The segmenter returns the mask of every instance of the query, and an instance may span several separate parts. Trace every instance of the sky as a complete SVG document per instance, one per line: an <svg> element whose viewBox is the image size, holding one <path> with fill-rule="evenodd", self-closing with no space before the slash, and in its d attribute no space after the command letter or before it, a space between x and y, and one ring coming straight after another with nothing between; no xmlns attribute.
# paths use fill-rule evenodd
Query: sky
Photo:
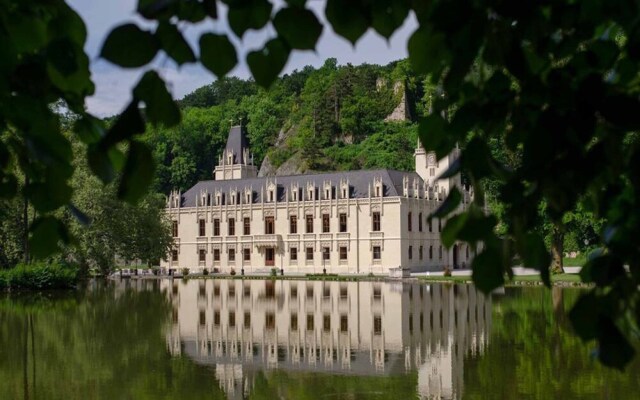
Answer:
<svg viewBox="0 0 640 400"><path fill-rule="evenodd" d="M131 98L130 91L139 78L149 67L138 69L125 69L118 67L99 57L101 46L109 31L114 27L124 23L135 22L150 29L154 25L135 14L137 0L110 0L106 1L86 0L68 0L69 4L78 12L85 22L88 32L88 37L85 49L90 58L92 78L96 86L95 94L87 99L87 107L91 113L100 117L111 116L122 111ZM309 1L309 8L314 11L325 27L315 51L293 51L282 74L300 69L306 65L321 66L327 58L336 58L339 64L351 63L355 65L364 63L383 64L407 57L406 42L418 25L413 14L406 19L404 25L388 40L370 30L353 46L346 40L337 36L326 22L323 15L325 2L321 0ZM261 48L266 41L276 35L275 30L269 25L261 30L247 32L242 39L236 38L222 17L215 21L210 19L195 25L186 25L183 33L197 55L197 44L199 36L204 32L227 33L236 46L240 62L229 75L245 78L250 78L250 73L244 59L247 52ZM193 64L179 67L162 53L158 54L150 66L158 71L167 82L174 99L180 99L190 92L215 80L215 76L200 66ZM277 1L276 9L282 7L282 1ZM222 16L227 12L223 9L219 9Z"/></svg>

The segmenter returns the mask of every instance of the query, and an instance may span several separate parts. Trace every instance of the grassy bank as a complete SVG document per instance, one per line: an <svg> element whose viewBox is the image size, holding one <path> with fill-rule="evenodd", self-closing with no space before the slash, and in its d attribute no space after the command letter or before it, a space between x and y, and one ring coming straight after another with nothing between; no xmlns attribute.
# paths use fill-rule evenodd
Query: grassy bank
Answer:
<svg viewBox="0 0 640 400"><path fill-rule="evenodd" d="M447 277L443 276L422 276L418 279L431 282L442 282L465 283L472 283L472 279L471 276L451 276ZM582 284L579 274L564 274L552 275L551 278L552 283L563 284ZM522 284L531 284L538 283L543 284L540 275L524 275L520 276L514 276L513 280L507 280L506 285L515 284L515 285Z"/></svg>
<svg viewBox="0 0 640 400"><path fill-rule="evenodd" d="M24 264L20 264L11 269L0 271L0 290L37 290L66 289L73 288L78 282L79 276L77 267L65 264L51 263L41 263Z"/></svg>

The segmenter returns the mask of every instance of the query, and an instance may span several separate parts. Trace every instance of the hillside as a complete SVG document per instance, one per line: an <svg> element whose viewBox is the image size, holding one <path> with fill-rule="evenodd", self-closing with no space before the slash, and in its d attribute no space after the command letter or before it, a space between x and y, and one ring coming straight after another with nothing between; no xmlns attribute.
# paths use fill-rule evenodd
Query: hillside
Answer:
<svg viewBox="0 0 640 400"><path fill-rule="evenodd" d="M145 138L152 146L159 167L154 190L165 193L174 188L187 189L200 180L209 179L222 149L230 126L241 122L246 125L254 157L262 175L279 175L317 171L381 168L413 170L413 153L417 139L416 118L427 110L430 91L425 91L424 78L413 73L406 60L394 62L384 66L372 65L337 65L335 59L329 59L318 69L309 66L280 78L269 91L261 90L251 81L232 77L219 80L198 89L184 97L180 102L183 112L183 123L174 129L149 129Z"/></svg>

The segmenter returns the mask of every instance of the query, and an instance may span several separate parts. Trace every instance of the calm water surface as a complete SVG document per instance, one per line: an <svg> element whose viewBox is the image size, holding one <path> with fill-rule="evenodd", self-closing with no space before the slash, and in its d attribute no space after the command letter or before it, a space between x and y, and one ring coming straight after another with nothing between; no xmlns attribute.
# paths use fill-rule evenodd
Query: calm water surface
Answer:
<svg viewBox="0 0 640 400"><path fill-rule="evenodd" d="M78 292L31 296L2 295L0 302L0 399L380 399L442 398L447 399L636 399L640 376L640 357L624 374L601 367L593 358L593 345L585 345L572 335L566 313L580 293L577 289L509 288L488 297L467 285L249 280L209 280L179 281L157 280L95 283Z"/></svg>

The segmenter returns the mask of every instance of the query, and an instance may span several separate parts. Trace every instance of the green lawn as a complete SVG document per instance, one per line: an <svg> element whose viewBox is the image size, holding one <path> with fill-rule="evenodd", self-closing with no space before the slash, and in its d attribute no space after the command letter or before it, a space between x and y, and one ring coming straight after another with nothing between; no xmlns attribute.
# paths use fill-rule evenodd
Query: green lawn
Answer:
<svg viewBox="0 0 640 400"><path fill-rule="evenodd" d="M442 276L422 276L418 278L421 280L433 282L442 282L465 283L471 283L472 279L471 276L452 276L448 277ZM565 283L582 283L579 274L566 274L551 275L552 282ZM541 282L540 275L536 274L537 275L529 275L515 276L512 281L507 281L507 284L537 282Z"/></svg>

